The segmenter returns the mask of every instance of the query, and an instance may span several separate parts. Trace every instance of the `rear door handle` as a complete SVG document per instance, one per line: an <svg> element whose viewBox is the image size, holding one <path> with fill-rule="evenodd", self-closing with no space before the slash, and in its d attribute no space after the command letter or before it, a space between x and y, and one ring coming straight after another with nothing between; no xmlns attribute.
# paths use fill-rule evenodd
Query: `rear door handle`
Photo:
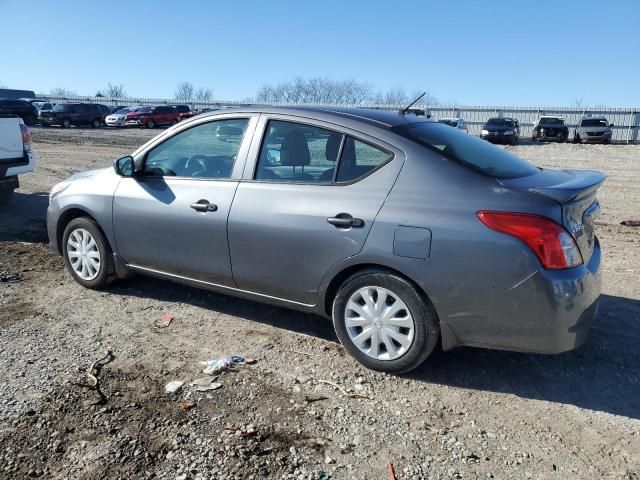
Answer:
<svg viewBox="0 0 640 480"><path fill-rule="evenodd" d="M190 204L190 209L191 208L199 212L214 212L218 209L217 205L211 203L207 200L203 199L197 202Z"/></svg>
<svg viewBox="0 0 640 480"><path fill-rule="evenodd" d="M335 216L327 218L327 222L339 228L349 228L353 227L355 228L359 228L364 226L364 221L361 219L352 217L349 213L340 213Z"/></svg>

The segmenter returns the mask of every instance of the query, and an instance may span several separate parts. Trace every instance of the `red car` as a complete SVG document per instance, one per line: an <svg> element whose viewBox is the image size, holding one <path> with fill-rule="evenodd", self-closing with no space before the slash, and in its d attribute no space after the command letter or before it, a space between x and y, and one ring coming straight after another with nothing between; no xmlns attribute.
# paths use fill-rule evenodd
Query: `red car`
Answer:
<svg viewBox="0 0 640 480"><path fill-rule="evenodd" d="M195 115L195 113L190 109L189 105L181 104L174 104L176 105L171 105L177 110L178 114L179 112L180 120L183 120L191 117Z"/></svg>
<svg viewBox="0 0 640 480"><path fill-rule="evenodd" d="M133 112L129 112L126 116L125 121L125 126L137 126L151 128L155 128L156 126L173 125L180 121L180 115L174 107L170 106L157 106L153 107L142 107Z"/></svg>

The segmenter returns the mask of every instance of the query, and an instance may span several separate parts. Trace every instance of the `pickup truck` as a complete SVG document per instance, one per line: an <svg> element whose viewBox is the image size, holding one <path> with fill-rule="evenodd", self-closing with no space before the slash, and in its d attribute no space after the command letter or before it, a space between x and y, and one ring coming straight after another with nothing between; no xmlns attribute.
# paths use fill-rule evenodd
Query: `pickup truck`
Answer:
<svg viewBox="0 0 640 480"><path fill-rule="evenodd" d="M0 112L0 205L4 205L8 204L12 197L14 189L19 187L18 175L33 171L35 166L36 158L35 154L31 151L31 135L29 129L21 118L15 115Z"/></svg>

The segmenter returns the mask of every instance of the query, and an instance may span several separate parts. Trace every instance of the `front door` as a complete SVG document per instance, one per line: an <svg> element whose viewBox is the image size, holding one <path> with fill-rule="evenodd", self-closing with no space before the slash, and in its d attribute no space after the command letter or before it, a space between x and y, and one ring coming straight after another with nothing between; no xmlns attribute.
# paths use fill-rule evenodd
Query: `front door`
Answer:
<svg viewBox="0 0 640 480"><path fill-rule="evenodd" d="M250 118L229 118L203 123L184 129L155 146L144 155L139 173L132 178L123 178L115 192L113 209L114 231L118 253L126 263L139 267L225 286L233 286L227 238L227 219L242 169L251 134L244 134L249 130ZM220 127L232 128L234 134L222 138L216 133Z"/></svg>
<svg viewBox="0 0 640 480"><path fill-rule="evenodd" d="M255 170L239 186L231 209L228 226L231 258L234 278L239 288L310 305L316 302L318 289L325 273L340 260L358 254L363 246L373 222L401 168L402 158L395 159L391 152L333 130L286 121L270 120L266 127Z"/></svg>

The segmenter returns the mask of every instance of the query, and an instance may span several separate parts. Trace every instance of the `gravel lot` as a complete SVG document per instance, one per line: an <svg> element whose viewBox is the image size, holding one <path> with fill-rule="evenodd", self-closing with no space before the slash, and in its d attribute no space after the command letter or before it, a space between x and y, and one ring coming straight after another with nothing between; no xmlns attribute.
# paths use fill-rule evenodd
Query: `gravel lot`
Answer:
<svg viewBox="0 0 640 480"><path fill-rule="evenodd" d="M604 287L601 312L587 343L578 351L553 357L465 348L434 355L420 370L399 378L363 370L342 350L328 322L316 317L138 276L100 293L81 288L64 272L61 260L47 250L44 219L49 188L73 172L110 165L112 159L129 152L159 132L143 130L33 129L33 145L40 158L36 174L25 175L11 205L0 210L0 461L0 478L41 478L388 479L391 460L398 479L500 478L505 479L639 479L640 471L640 230L619 225L620 220L640 217L640 146L552 144L508 147L539 166L600 169L609 176L599 195L603 210L598 229L604 252ZM202 376L200 361L236 353L256 357L256 364L240 365L219 375L220 389L199 393L187 383ZM96 368L104 401L88 385L87 369L109 349L114 353ZM188 381L178 394L165 394L165 383L174 380ZM168 328L159 329L153 324L166 314L176 318ZM349 396L324 381L332 382L361 397Z"/></svg>

